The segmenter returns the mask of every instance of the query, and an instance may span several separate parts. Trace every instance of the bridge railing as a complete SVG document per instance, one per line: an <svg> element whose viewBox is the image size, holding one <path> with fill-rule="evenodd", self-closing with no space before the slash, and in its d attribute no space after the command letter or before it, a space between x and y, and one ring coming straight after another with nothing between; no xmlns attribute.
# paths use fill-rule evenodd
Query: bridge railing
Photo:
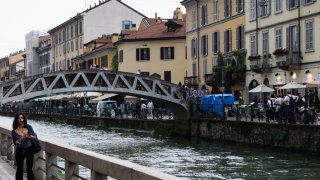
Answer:
<svg viewBox="0 0 320 180"><path fill-rule="evenodd" d="M34 173L36 179L88 179L99 180L106 179L109 177L116 179L129 179L133 180L148 179L154 180L161 179L171 180L180 179L180 178L167 174L136 164L126 161L103 155L82 149L40 138L40 140L42 147L42 151L35 155L34 164ZM14 161L14 148L10 130L2 127L0 127L0 142L1 156L6 157L8 161ZM86 175L82 175L79 171L79 165L88 169L91 171ZM62 167L60 159L63 160L64 167Z"/></svg>

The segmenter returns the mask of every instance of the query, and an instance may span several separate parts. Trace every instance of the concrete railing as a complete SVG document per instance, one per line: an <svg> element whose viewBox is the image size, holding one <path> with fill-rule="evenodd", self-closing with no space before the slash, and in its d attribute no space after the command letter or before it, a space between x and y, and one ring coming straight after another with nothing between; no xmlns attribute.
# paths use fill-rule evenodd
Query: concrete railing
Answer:
<svg viewBox="0 0 320 180"><path fill-rule="evenodd" d="M143 179L154 180L162 179L171 180L180 179L180 178L154 170L153 169L136 164L126 161L103 155L68 145L55 142L41 138L39 138L42 146L42 151L35 155L34 164L34 172L36 179L62 179L58 176L64 176L64 179L68 180L72 179L87 179L98 180L107 179L109 176L115 179L134 180L139 180ZM1 127L0 126L1 155L6 157L10 161L14 161L14 148L11 135L11 130ZM90 178L86 177L81 177L79 174L79 165L89 169L90 173L87 173ZM64 163L64 167L60 166ZM60 161L61 158L65 161ZM59 158L59 164L57 163Z"/></svg>

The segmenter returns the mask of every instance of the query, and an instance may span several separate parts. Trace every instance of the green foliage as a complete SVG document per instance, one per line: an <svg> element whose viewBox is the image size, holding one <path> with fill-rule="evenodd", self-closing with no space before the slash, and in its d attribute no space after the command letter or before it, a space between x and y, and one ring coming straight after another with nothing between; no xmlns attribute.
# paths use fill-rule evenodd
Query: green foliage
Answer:
<svg viewBox="0 0 320 180"><path fill-rule="evenodd" d="M60 170L58 170L56 175L58 179L63 180L65 180L65 174Z"/></svg>
<svg viewBox="0 0 320 180"><path fill-rule="evenodd" d="M118 54L117 54L113 57L112 62L112 71L118 71Z"/></svg>

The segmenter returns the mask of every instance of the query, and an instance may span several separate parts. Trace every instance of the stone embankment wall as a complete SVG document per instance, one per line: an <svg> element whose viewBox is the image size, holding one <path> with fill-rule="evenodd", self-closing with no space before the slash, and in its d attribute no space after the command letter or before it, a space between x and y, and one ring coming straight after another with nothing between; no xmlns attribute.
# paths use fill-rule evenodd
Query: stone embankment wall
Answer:
<svg viewBox="0 0 320 180"><path fill-rule="evenodd" d="M320 152L320 126L312 125L300 125L278 124L274 124L254 122L232 121L222 121L209 119L203 120L191 119L190 124L191 136L195 137L199 137L212 140L223 141L236 142L256 145L272 147L276 147L283 148L296 151L305 151Z"/></svg>

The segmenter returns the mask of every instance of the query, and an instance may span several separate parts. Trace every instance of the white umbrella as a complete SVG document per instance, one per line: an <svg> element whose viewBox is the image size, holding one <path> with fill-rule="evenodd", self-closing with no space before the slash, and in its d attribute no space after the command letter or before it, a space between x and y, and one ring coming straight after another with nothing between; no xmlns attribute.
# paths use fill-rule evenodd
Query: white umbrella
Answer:
<svg viewBox="0 0 320 180"><path fill-rule="evenodd" d="M301 84L299 84L295 82L290 82L285 85L279 88L280 89L297 89L306 88L306 86Z"/></svg>
<svg viewBox="0 0 320 180"><path fill-rule="evenodd" d="M306 84L306 87L311 88L316 87L320 87L320 80L316 80L314 81L313 81L309 83Z"/></svg>
<svg viewBox="0 0 320 180"><path fill-rule="evenodd" d="M267 92L271 92L275 91L275 90L263 84L262 84L258 85L258 86L254 88L247 92L254 93L260 93Z"/></svg>

